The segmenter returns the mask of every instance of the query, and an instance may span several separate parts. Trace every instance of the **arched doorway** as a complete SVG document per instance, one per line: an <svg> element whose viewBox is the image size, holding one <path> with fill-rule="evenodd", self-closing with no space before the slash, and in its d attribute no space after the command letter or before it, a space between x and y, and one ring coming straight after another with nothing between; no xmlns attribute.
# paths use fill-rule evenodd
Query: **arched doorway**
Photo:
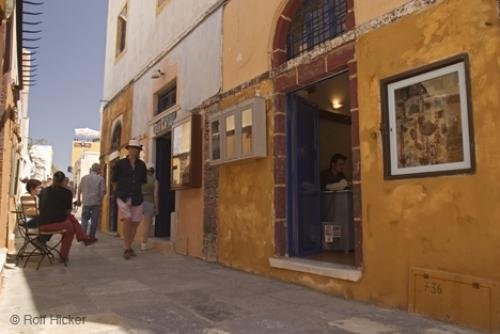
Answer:
<svg viewBox="0 0 500 334"><path fill-rule="evenodd" d="M119 151L121 147L122 133L122 123L120 119L114 124L110 140L110 146L109 155L110 159L109 164L109 175L111 176L114 166L116 162L119 158ZM117 232L118 213L118 209L114 195L111 191L110 193L109 200L109 232ZM111 182L108 183L108 189L111 189Z"/></svg>
<svg viewBox="0 0 500 334"><path fill-rule="evenodd" d="M114 125L113 129L110 144L111 142L110 149L110 153L119 150L121 146L122 129L122 125L120 120Z"/></svg>
<svg viewBox="0 0 500 334"><path fill-rule="evenodd" d="M359 166L359 126L358 122L356 68L354 42L342 42L342 38L331 44L340 46L328 48L324 45L354 28L353 3L347 0L292 0L287 2L278 20L274 38L271 62L273 67L275 87L278 93L275 102L274 145L275 195L275 242L277 254L301 257L315 257L320 260L361 266L361 192ZM342 194L327 190L325 182L322 177L330 167L330 161L333 156L339 156L348 161L346 170L351 186ZM327 198L332 198L344 207L325 211L325 202L334 203ZM341 226L333 222L338 219L344 220ZM281 66L291 59L295 60L287 66ZM334 216L341 211L342 217Z"/></svg>

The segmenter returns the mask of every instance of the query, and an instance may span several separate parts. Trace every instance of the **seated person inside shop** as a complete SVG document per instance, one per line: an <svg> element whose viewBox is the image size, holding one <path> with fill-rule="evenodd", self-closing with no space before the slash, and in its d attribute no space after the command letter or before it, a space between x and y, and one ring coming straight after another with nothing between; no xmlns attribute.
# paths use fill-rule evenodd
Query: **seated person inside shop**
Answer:
<svg viewBox="0 0 500 334"><path fill-rule="evenodd" d="M321 186L321 191L339 191L348 188L350 184L347 179L343 172L347 158L343 154L337 153L331 157L330 162L330 168L321 172L320 178Z"/></svg>

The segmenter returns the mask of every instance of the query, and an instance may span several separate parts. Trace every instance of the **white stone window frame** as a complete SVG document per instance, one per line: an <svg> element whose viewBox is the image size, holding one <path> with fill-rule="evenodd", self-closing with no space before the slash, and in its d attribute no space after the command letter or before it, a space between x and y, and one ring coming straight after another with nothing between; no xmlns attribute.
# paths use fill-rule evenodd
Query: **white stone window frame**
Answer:
<svg viewBox="0 0 500 334"><path fill-rule="evenodd" d="M156 11L157 15L161 13L164 8L170 3L170 0L156 0Z"/></svg>
<svg viewBox="0 0 500 334"><path fill-rule="evenodd" d="M116 22L116 44L115 57L117 60L121 58L121 55L125 53L127 49L127 45L128 25L128 18L129 4L127 0L118 14ZM120 48L121 40L124 34L124 44L123 49ZM124 23L126 29L122 30L121 27Z"/></svg>
<svg viewBox="0 0 500 334"><path fill-rule="evenodd" d="M265 98L259 97L254 97L236 105L226 109L219 113L209 116L209 157L211 165L215 165L244 160L251 159L265 158L267 155L267 135L266 106ZM252 151L246 154L242 152L242 112L249 109L252 109ZM235 116L235 140L236 144L234 157L227 157L226 136L226 117ZM219 137L220 159L213 159L213 141L212 122L219 121Z"/></svg>

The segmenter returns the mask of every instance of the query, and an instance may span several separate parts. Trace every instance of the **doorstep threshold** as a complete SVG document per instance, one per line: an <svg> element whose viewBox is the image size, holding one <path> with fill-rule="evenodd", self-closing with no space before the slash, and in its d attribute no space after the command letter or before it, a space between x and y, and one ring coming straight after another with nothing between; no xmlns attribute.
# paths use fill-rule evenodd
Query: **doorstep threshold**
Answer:
<svg viewBox="0 0 500 334"><path fill-rule="evenodd" d="M309 273L332 278L356 282L360 280L362 276L362 272L359 268L347 265L308 259L293 257L270 257L269 262L271 267L281 269Z"/></svg>
<svg viewBox="0 0 500 334"><path fill-rule="evenodd" d="M7 256L8 252L7 248L0 248L0 276L1 276L2 275L4 266L7 262ZM0 277L0 281L1 281L1 277ZM1 289L1 285L0 287Z"/></svg>

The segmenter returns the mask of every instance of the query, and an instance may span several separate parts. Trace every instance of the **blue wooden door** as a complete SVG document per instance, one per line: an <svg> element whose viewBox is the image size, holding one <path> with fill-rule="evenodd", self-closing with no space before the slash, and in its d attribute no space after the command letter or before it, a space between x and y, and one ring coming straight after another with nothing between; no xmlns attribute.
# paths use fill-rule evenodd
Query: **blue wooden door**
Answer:
<svg viewBox="0 0 500 334"><path fill-rule="evenodd" d="M321 237L320 206L319 147L319 113L317 109L307 103L298 96L290 95L288 99L287 121L288 155L288 218L290 230L289 239L289 255L294 256L305 256L319 252L322 247Z"/></svg>

